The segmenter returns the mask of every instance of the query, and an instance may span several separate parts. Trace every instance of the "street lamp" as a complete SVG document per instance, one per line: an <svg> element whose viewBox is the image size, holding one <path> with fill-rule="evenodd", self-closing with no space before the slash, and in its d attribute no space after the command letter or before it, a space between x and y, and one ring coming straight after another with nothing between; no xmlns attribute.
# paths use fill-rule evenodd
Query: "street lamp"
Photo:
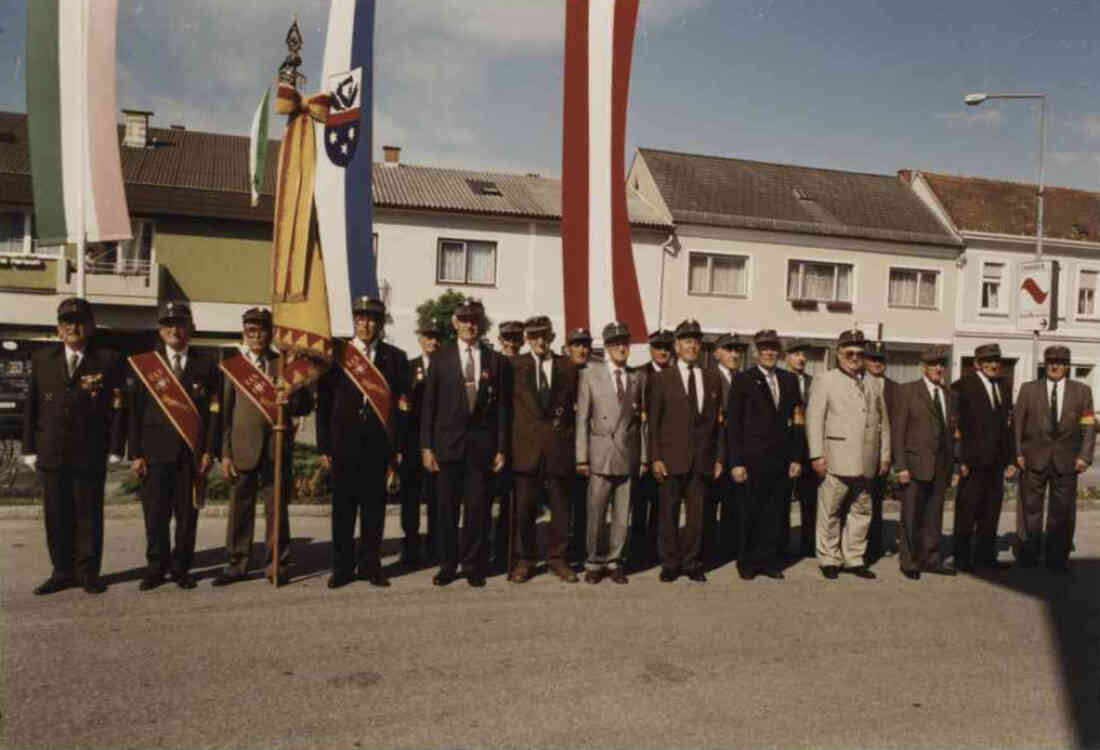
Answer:
<svg viewBox="0 0 1100 750"><path fill-rule="evenodd" d="M964 102L970 106L977 106L989 99L1038 99L1041 103L1040 117L1039 170L1037 189L1037 218L1035 259L1040 260L1043 254L1044 185L1044 165L1046 145L1046 93L1001 93L997 94L979 93L972 93L964 96ZM1033 340L1033 363L1038 371L1039 353L1039 331L1035 330ZM1057 310L1053 310L1052 314L1056 321Z"/></svg>

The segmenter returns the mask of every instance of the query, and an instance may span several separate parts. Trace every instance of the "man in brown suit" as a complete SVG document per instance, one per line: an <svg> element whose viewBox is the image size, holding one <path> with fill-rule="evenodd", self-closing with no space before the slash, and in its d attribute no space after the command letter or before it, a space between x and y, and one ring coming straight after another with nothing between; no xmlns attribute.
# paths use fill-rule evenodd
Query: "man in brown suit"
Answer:
<svg viewBox="0 0 1100 750"><path fill-rule="evenodd" d="M525 322L525 336L530 353L513 359L513 378L512 465L516 494L513 544L516 561L508 577L514 583L525 583L533 574L538 557L535 526L537 504L544 488L551 510L551 517L546 556L550 571L566 582L577 582L578 578L565 562L569 525L569 485L575 474L575 406L577 390L577 368L563 358L554 356L550 347L555 334L548 316L535 316Z"/></svg>
<svg viewBox="0 0 1100 750"><path fill-rule="evenodd" d="M1060 572L1066 572L1075 527L1077 476L1091 465L1095 444L1095 421L1091 388L1066 378L1071 351L1065 346L1049 346L1044 353L1046 378L1025 383L1018 394L1015 417L1017 464L1024 473L1019 495L1017 518L1018 545L1015 550L1016 559L1021 566L1029 567L1037 564L1043 535L1044 494L1049 486L1050 493L1045 532L1045 560L1049 569Z"/></svg>
<svg viewBox="0 0 1100 750"><path fill-rule="evenodd" d="M724 441L719 440L722 381L718 372L703 369L699 364L702 332L697 320L685 320L678 325L675 334L678 363L653 376L649 389L648 422L652 471L659 485L659 518L658 547L662 570L660 576L662 582L673 582L682 572L695 582L706 582L701 558L704 500L710 484L722 474L724 459ZM679 531L680 499L685 501L687 511L686 538L682 539Z"/></svg>
<svg viewBox="0 0 1100 750"><path fill-rule="evenodd" d="M270 422L248 396L227 376L223 386L222 415L223 435L221 461L222 474L234 484L228 510L226 537L227 565L212 581L213 586L223 586L245 579L249 565L254 532L256 498L262 487L274 484L275 436ZM266 575L269 580L277 576L280 583L286 582L290 534L287 508L292 474L293 428L287 431L283 444L282 481L280 509L278 571L273 561L275 541L273 492L266 492L264 497L266 530ZM272 314L267 309L251 308L243 316L243 344L241 353L253 366L278 386L280 378L282 359L270 346L272 338ZM304 416L313 406L308 389L298 389L289 400L289 416Z"/></svg>
<svg viewBox="0 0 1100 750"><path fill-rule="evenodd" d="M658 486L652 472L643 470L632 492L630 529L628 546L630 566L641 568L653 562L657 554L658 504ZM649 389L657 374L672 365L673 333L665 328L649 334L649 346L650 362L633 369L642 377L642 407L643 419L648 419L648 406L650 402Z"/></svg>
<svg viewBox="0 0 1100 750"><path fill-rule="evenodd" d="M886 472L873 478L871 486L871 496L872 510L865 557L868 565L878 561L885 553L893 554L896 550L897 544L896 539L888 541L884 539L884 529L883 510L889 476ZM865 368L867 375L880 382L887 413L892 423L896 419L895 413L901 386L886 374L888 363L888 354L884 341L868 341L865 350Z"/></svg>
<svg viewBox="0 0 1100 750"><path fill-rule="evenodd" d="M895 421L891 428L894 466L903 489L901 524L900 567L907 579L918 580L922 571L942 575L955 575L955 570L944 565L939 551L945 490L952 477L955 455L957 413L952 392L944 387L948 352L946 347L932 346L921 354L923 377L902 386Z"/></svg>

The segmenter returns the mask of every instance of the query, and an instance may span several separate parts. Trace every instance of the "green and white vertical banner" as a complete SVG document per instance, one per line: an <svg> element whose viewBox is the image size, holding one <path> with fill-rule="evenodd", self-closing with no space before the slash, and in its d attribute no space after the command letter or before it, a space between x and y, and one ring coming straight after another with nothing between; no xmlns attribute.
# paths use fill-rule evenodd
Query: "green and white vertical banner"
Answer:
<svg viewBox="0 0 1100 750"><path fill-rule="evenodd" d="M117 122L115 74L118 0L35 0L27 3L27 61L26 76L29 142L38 242L43 245L124 240L132 236L121 171Z"/></svg>
<svg viewBox="0 0 1100 750"><path fill-rule="evenodd" d="M266 166L269 107L270 86L265 91L253 117L250 133L249 166L251 197L251 207L257 207L260 193L264 183Z"/></svg>

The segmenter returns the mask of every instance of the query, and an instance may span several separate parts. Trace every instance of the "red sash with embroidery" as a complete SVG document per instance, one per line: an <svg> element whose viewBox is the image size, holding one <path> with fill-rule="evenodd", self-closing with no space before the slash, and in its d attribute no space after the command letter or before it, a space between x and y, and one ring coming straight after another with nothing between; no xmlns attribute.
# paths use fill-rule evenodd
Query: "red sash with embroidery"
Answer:
<svg viewBox="0 0 1100 750"><path fill-rule="evenodd" d="M244 393L263 415L272 427L276 425L278 416L277 395L275 385L267 375L254 365L250 359L242 355L236 355L225 359L220 364L220 368L240 392Z"/></svg>
<svg viewBox="0 0 1100 750"><path fill-rule="evenodd" d="M153 351L128 357L129 363L154 400L161 408L180 436L187 444L196 460L202 455L204 443L202 421L196 406L159 352Z"/></svg>
<svg viewBox="0 0 1100 750"><path fill-rule="evenodd" d="M370 359L362 353L349 341L343 345L338 361L342 370L359 389L386 429L392 445L394 439L393 416L394 405L392 392L384 376Z"/></svg>

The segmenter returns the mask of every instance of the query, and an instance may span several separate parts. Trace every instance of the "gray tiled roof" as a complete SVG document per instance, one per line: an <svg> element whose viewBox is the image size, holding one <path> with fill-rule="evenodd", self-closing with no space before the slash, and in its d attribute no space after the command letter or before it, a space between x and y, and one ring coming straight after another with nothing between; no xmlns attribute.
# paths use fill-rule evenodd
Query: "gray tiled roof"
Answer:
<svg viewBox="0 0 1100 750"><path fill-rule="evenodd" d="M273 213L274 177L280 142L268 142L268 169L258 208L249 206L248 179L248 137L175 129L149 128L154 147L140 149L120 147L124 180L131 213L142 215L182 215L270 221ZM373 170L373 190L375 206L549 220L561 219L560 180L538 176L494 173L407 165L388 166L376 163ZM25 115L0 112L0 185L5 201L31 203ZM643 202L631 196L628 207L633 225L671 230L663 216ZM478 182L494 184L501 195L492 195L475 189ZM119 125L120 142L125 129Z"/></svg>
<svg viewBox="0 0 1100 750"><path fill-rule="evenodd" d="M676 224L701 224L958 247L961 242L943 226L907 185L895 176L849 172L639 148L639 158L643 158Z"/></svg>

